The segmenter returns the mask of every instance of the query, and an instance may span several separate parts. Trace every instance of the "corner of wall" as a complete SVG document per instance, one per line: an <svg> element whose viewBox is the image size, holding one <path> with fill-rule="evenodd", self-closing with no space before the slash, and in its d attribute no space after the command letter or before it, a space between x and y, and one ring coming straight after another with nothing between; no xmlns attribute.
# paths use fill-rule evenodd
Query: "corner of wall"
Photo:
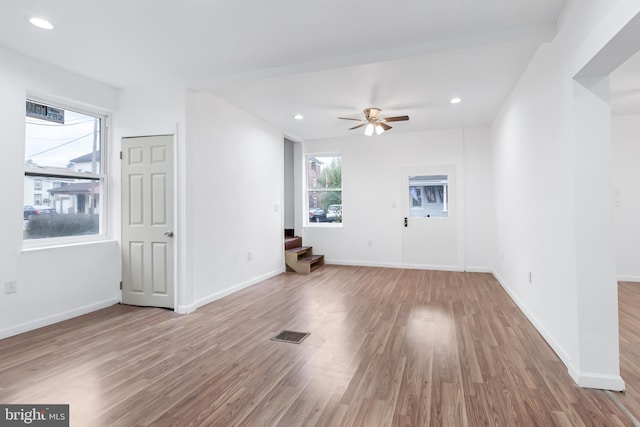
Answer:
<svg viewBox="0 0 640 427"><path fill-rule="evenodd" d="M625 384L623 379L618 375L605 375L580 372L574 369L570 369L569 372L571 376L580 387L598 389L616 391L625 391Z"/></svg>

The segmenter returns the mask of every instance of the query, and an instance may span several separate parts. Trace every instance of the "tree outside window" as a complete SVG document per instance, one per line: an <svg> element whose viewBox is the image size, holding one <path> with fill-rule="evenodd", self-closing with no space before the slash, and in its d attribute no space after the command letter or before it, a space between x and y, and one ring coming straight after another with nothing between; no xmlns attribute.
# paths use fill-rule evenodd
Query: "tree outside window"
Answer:
<svg viewBox="0 0 640 427"><path fill-rule="evenodd" d="M307 159L307 201L310 214L310 218L314 218L318 222L342 222L342 175L341 156L313 156L309 155Z"/></svg>

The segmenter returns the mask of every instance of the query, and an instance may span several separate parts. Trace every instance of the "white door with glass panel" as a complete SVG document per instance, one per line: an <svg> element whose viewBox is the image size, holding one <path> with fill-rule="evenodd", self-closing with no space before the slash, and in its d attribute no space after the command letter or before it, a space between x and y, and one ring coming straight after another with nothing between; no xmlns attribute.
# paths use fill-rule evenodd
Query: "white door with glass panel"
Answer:
<svg viewBox="0 0 640 427"><path fill-rule="evenodd" d="M174 308L174 278L173 195L173 135L128 138L122 138L122 227L123 273L122 299L125 304Z"/></svg>
<svg viewBox="0 0 640 427"><path fill-rule="evenodd" d="M456 268L458 264L458 243L455 166L439 167L409 168L402 169L403 215L402 221L403 237L403 260L404 264L421 268Z"/></svg>

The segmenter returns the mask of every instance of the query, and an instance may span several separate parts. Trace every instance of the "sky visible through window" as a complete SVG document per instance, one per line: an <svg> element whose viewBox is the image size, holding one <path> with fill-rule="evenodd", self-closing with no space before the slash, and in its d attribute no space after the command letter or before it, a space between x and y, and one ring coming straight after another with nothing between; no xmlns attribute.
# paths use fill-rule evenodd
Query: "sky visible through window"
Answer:
<svg viewBox="0 0 640 427"><path fill-rule="evenodd" d="M26 129L25 161L28 166L35 167L60 168L68 168L71 160L93 152L96 143L96 151L100 151L100 119L65 109L65 124L60 124L40 119L30 117L26 117Z"/></svg>

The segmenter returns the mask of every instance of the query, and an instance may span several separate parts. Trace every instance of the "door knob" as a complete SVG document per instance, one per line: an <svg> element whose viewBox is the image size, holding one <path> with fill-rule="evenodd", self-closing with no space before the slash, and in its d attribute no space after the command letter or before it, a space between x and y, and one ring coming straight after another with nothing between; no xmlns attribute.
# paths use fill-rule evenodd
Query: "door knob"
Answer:
<svg viewBox="0 0 640 427"><path fill-rule="evenodd" d="M408 225L408 218L406 217L404 217L404 227L407 227Z"/></svg>
<svg viewBox="0 0 640 427"><path fill-rule="evenodd" d="M174 234L173 231L168 231L163 234L167 237L173 237Z"/></svg>

